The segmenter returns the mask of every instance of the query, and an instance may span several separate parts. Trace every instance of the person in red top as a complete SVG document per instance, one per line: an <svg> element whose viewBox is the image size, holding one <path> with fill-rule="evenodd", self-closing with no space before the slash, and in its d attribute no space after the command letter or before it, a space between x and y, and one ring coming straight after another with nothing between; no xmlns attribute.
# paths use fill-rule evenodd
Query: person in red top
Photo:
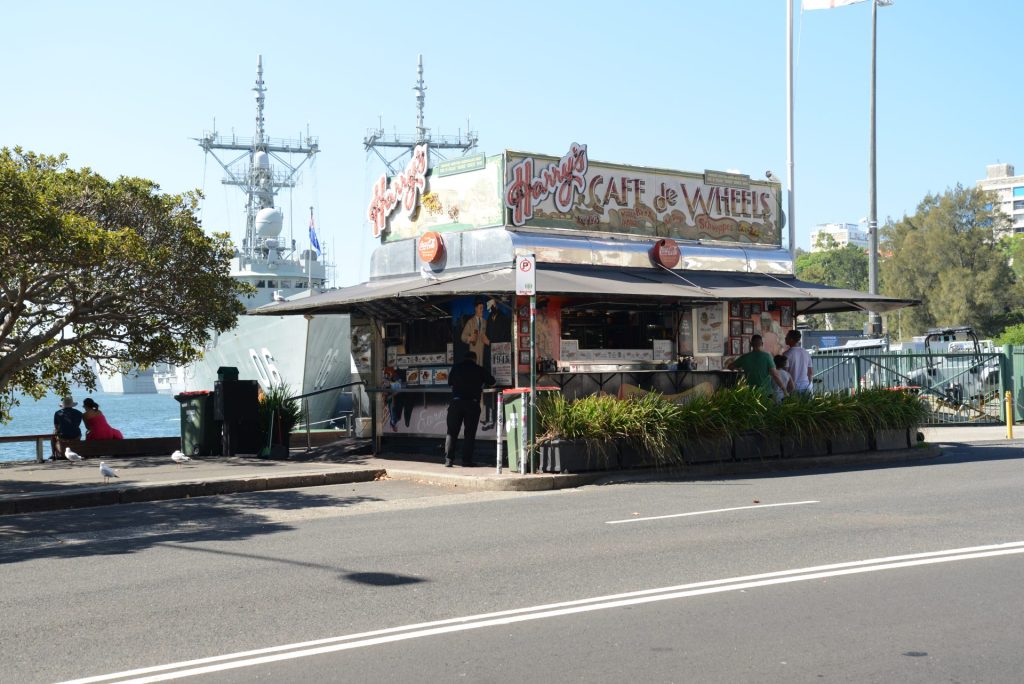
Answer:
<svg viewBox="0 0 1024 684"><path fill-rule="evenodd" d="M110 426L105 417L100 410L98 405L92 398L88 398L83 401L84 413L84 421L87 429L86 440L98 440L123 439L123 434L118 430Z"/></svg>

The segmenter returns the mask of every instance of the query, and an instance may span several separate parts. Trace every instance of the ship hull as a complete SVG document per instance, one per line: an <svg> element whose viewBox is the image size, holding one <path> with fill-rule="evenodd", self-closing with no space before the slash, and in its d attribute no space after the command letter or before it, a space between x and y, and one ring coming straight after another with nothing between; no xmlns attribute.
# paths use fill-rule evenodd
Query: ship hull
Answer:
<svg viewBox="0 0 1024 684"><path fill-rule="evenodd" d="M235 328L214 337L207 345L202 359L188 366L157 374L157 386L160 392L177 393L185 391L213 390L221 367L237 367L240 380L257 380L263 390L283 384L289 388L293 396L329 390L307 398L310 424L313 429L329 427L340 393L352 388L332 389L352 381L349 316L345 315L323 315L307 319L302 316L241 316Z"/></svg>

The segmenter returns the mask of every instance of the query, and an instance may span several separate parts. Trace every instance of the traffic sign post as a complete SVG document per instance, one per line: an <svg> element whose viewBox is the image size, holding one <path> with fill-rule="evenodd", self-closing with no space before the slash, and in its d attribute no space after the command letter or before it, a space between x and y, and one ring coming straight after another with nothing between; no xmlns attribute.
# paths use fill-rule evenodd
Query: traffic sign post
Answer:
<svg viewBox="0 0 1024 684"><path fill-rule="evenodd" d="M536 409L536 353L535 349L536 337L535 327L536 321L536 260L534 255L524 255L516 258L516 295L529 295L529 328L530 350L529 358L530 364L530 391L527 399L528 415L527 435L529 452L530 472L536 472L535 463L535 450L534 446Z"/></svg>

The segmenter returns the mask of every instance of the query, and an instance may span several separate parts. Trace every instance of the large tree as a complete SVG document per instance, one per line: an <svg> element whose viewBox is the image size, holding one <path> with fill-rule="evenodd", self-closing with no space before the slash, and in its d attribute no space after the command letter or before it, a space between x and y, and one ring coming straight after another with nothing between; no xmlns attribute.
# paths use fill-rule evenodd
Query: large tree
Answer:
<svg viewBox="0 0 1024 684"><path fill-rule="evenodd" d="M840 246L832 236L826 234L820 237L817 245L818 251L806 252L798 250L795 265L795 275L802 280L843 288L864 291L868 290L868 258L864 249L851 244ZM868 316L862 312L848 312L846 313L808 316L808 323L815 328L862 330Z"/></svg>
<svg viewBox="0 0 1024 684"><path fill-rule="evenodd" d="M1006 226L1008 219L996 209L990 195L978 189L958 185L942 194L925 196L915 214L896 222L889 222L882 230L883 252L889 256L881 263L882 291L893 296L921 299L921 305L904 309L901 314L901 325L904 337L922 333L932 327L970 325L981 335L994 335L1016 319L1013 311L1020 294L1019 284L995 235Z"/></svg>
<svg viewBox="0 0 1024 684"><path fill-rule="evenodd" d="M247 290L228 276L232 249L226 235L206 236L195 215L199 193L163 194L154 182L125 176L111 182L88 169L68 169L65 156L54 157L6 148L0 151L0 422L9 420L9 410L23 394L39 399L48 391L66 393L70 383L96 387L90 361L95 360L103 370L119 370L133 363L144 367L158 362L185 363L197 358L212 331L222 332L234 326L244 309L237 296Z"/></svg>

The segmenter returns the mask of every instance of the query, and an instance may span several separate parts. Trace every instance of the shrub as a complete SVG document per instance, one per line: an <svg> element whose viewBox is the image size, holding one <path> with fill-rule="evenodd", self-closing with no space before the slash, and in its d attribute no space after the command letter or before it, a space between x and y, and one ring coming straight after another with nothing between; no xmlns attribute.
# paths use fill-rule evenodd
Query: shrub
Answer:
<svg viewBox="0 0 1024 684"><path fill-rule="evenodd" d="M259 415L261 439L265 445L268 435L267 431L271 424L271 418L273 414L273 431L275 443L284 443L284 435L290 433L301 417L301 408L298 401L290 398L293 394L287 383L271 387L267 392L261 392L259 404Z"/></svg>

